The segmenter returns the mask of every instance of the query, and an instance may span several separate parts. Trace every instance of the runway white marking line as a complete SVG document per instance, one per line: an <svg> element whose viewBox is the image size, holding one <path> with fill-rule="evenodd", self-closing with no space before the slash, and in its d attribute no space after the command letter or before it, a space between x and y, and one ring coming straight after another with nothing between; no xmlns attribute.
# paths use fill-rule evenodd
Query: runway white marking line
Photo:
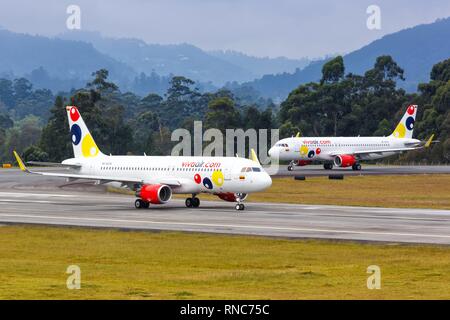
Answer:
<svg viewBox="0 0 450 320"><path fill-rule="evenodd" d="M53 216L29 215L5 214L0 214L0 217L6 217L36 218L53 220L57 219L70 220L106 222L136 223L145 224L176 225L182 226L201 227L230 228L252 229L273 230L296 231L316 232L333 233L355 234L376 235L395 236L418 237L441 238L446 238L450 239L450 235L439 235L427 234L407 233L385 232L340 230L330 229L308 228L278 227L263 226L241 225L212 224L202 223L171 222L160 222L154 221L134 220L112 219L88 218L67 217Z"/></svg>
<svg viewBox="0 0 450 320"><path fill-rule="evenodd" d="M26 202L31 203L39 203L52 204L56 204L56 202L54 202L47 200L35 200L29 201L29 200ZM0 199L0 203L4 202L9 203L23 203L23 201L22 200L4 199Z"/></svg>
<svg viewBox="0 0 450 320"><path fill-rule="evenodd" d="M51 197L76 197L73 195L59 194L55 194L37 193L22 193L4 192L0 192L0 196L6 195L9 196L14 196L18 197L23 196L34 196Z"/></svg>

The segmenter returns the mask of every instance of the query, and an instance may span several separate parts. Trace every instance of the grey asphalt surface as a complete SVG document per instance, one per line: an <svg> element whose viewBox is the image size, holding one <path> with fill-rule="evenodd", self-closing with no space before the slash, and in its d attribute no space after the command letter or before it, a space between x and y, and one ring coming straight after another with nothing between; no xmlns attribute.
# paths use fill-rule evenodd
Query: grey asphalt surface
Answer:
<svg viewBox="0 0 450 320"><path fill-rule="evenodd" d="M295 167L293 171L287 171L287 165L282 165L277 169L268 168L267 170L271 175L278 176L325 176L339 174L351 176L356 175L401 175L424 174L450 174L450 166L440 165L442 166L384 166L366 165L362 163L362 171L355 171L351 168L343 168L335 167L331 170L325 170L322 165L299 166Z"/></svg>
<svg viewBox="0 0 450 320"><path fill-rule="evenodd" d="M254 235L293 238L343 239L348 240L441 244L450 244L450 210L404 209L357 207L255 203L246 203L246 211L236 211L233 204L221 201L203 201L199 209L186 209L183 200L174 199L167 205L153 206L149 209L136 210L133 205L135 198L131 196L107 193L104 186L98 186L91 183L66 183L63 179L42 177L24 174L14 169L0 170L0 224L15 223L100 227L109 227L125 229L163 230Z"/></svg>

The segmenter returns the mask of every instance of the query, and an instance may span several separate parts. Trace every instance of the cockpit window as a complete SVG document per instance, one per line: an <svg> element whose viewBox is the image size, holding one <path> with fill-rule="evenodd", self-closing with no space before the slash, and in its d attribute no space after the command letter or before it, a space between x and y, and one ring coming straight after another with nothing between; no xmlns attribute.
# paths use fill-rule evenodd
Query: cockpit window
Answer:
<svg viewBox="0 0 450 320"><path fill-rule="evenodd" d="M288 147L288 144L284 143L278 143L274 146L281 147Z"/></svg>
<svg viewBox="0 0 450 320"><path fill-rule="evenodd" d="M261 172L261 168L257 167L245 167L241 169L241 172Z"/></svg>

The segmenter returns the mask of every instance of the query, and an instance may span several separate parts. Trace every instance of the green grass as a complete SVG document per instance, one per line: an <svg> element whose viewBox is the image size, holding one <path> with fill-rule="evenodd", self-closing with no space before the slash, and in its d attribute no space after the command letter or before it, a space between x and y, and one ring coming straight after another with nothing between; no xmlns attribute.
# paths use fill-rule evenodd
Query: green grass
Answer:
<svg viewBox="0 0 450 320"><path fill-rule="evenodd" d="M132 232L70 228L19 226L2 226L0 230L0 298L7 299L251 299L450 299L450 247L438 246L388 245L347 242L278 239L243 236L230 236L165 232ZM366 286L366 268L374 264L380 266L382 274L382 289L369 291ZM73 264L81 267L81 290L70 290L66 289L67 267Z"/></svg>

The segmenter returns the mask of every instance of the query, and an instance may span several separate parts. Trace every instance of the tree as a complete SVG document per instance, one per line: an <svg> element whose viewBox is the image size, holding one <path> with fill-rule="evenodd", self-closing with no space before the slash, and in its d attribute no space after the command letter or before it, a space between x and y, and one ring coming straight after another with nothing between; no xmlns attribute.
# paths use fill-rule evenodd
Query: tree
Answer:
<svg viewBox="0 0 450 320"><path fill-rule="evenodd" d="M227 128L234 128L240 126L240 116L239 112L235 108L234 101L227 97L221 97L213 100L208 104L208 110L205 116L205 126L208 128L215 128L220 130L224 133Z"/></svg>
<svg viewBox="0 0 450 320"><path fill-rule="evenodd" d="M344 63L342 56L337 56L329 61L323 65L322 70L322 75L321 84L326 83L336 82L343 78L345 70Z"/></svg>
<svg viewBox="0 0 450 320"><path fill-rule="evenodd" d="M110 90L110 91L114 91L118 90L118 86L112 82L108 82L106 81L109 75L109 71L105 69L101 69L97 71L92 73L92 75L94 78L92 81L88 83L88 87L100 92Z"/></svg>
<svg viewBox="0 0 450 320"><path fill-rule="evenodd" d="M450 59L447 59L434 65L430 74L430 79L433 80L437 81L448 82L450 79Z"/></svg>
<svg viewBox="0 0 450 320"><path fill-rule="evenodd" d="M32 92L32 85L30 81L24 78L14 79L13 85L14 95L16 100L20 99L24 99L30 96Z"/></svg>
<svg viewBox="0 0 450 320"><path fill-rule="evenodd" d="M60 96L57 96L54 104L50 111L51 115L45 127L43 128L39 144L40 149L47 153L49 161L59 162L67 158L73 157L73 152L71 144L71 139L69 131L66 109L65 108L66 102L64 98Z"/></svg>
<svg viewBox="0 0 450 320"><path fill-rule="evenodd" d="M24 161L35 161L44 162L48 161L48 154L35 145L32 145L27 148L24 151L22 155Z"/></svg>
<svg viewBox="0 0 450 320"><path fill-rule="evenodd" d="M5 104L7 108L12 108L15 104L14 91L13 87L13 83L11 80L5 79L0 79L0 101L4 103Z"/></svg>

